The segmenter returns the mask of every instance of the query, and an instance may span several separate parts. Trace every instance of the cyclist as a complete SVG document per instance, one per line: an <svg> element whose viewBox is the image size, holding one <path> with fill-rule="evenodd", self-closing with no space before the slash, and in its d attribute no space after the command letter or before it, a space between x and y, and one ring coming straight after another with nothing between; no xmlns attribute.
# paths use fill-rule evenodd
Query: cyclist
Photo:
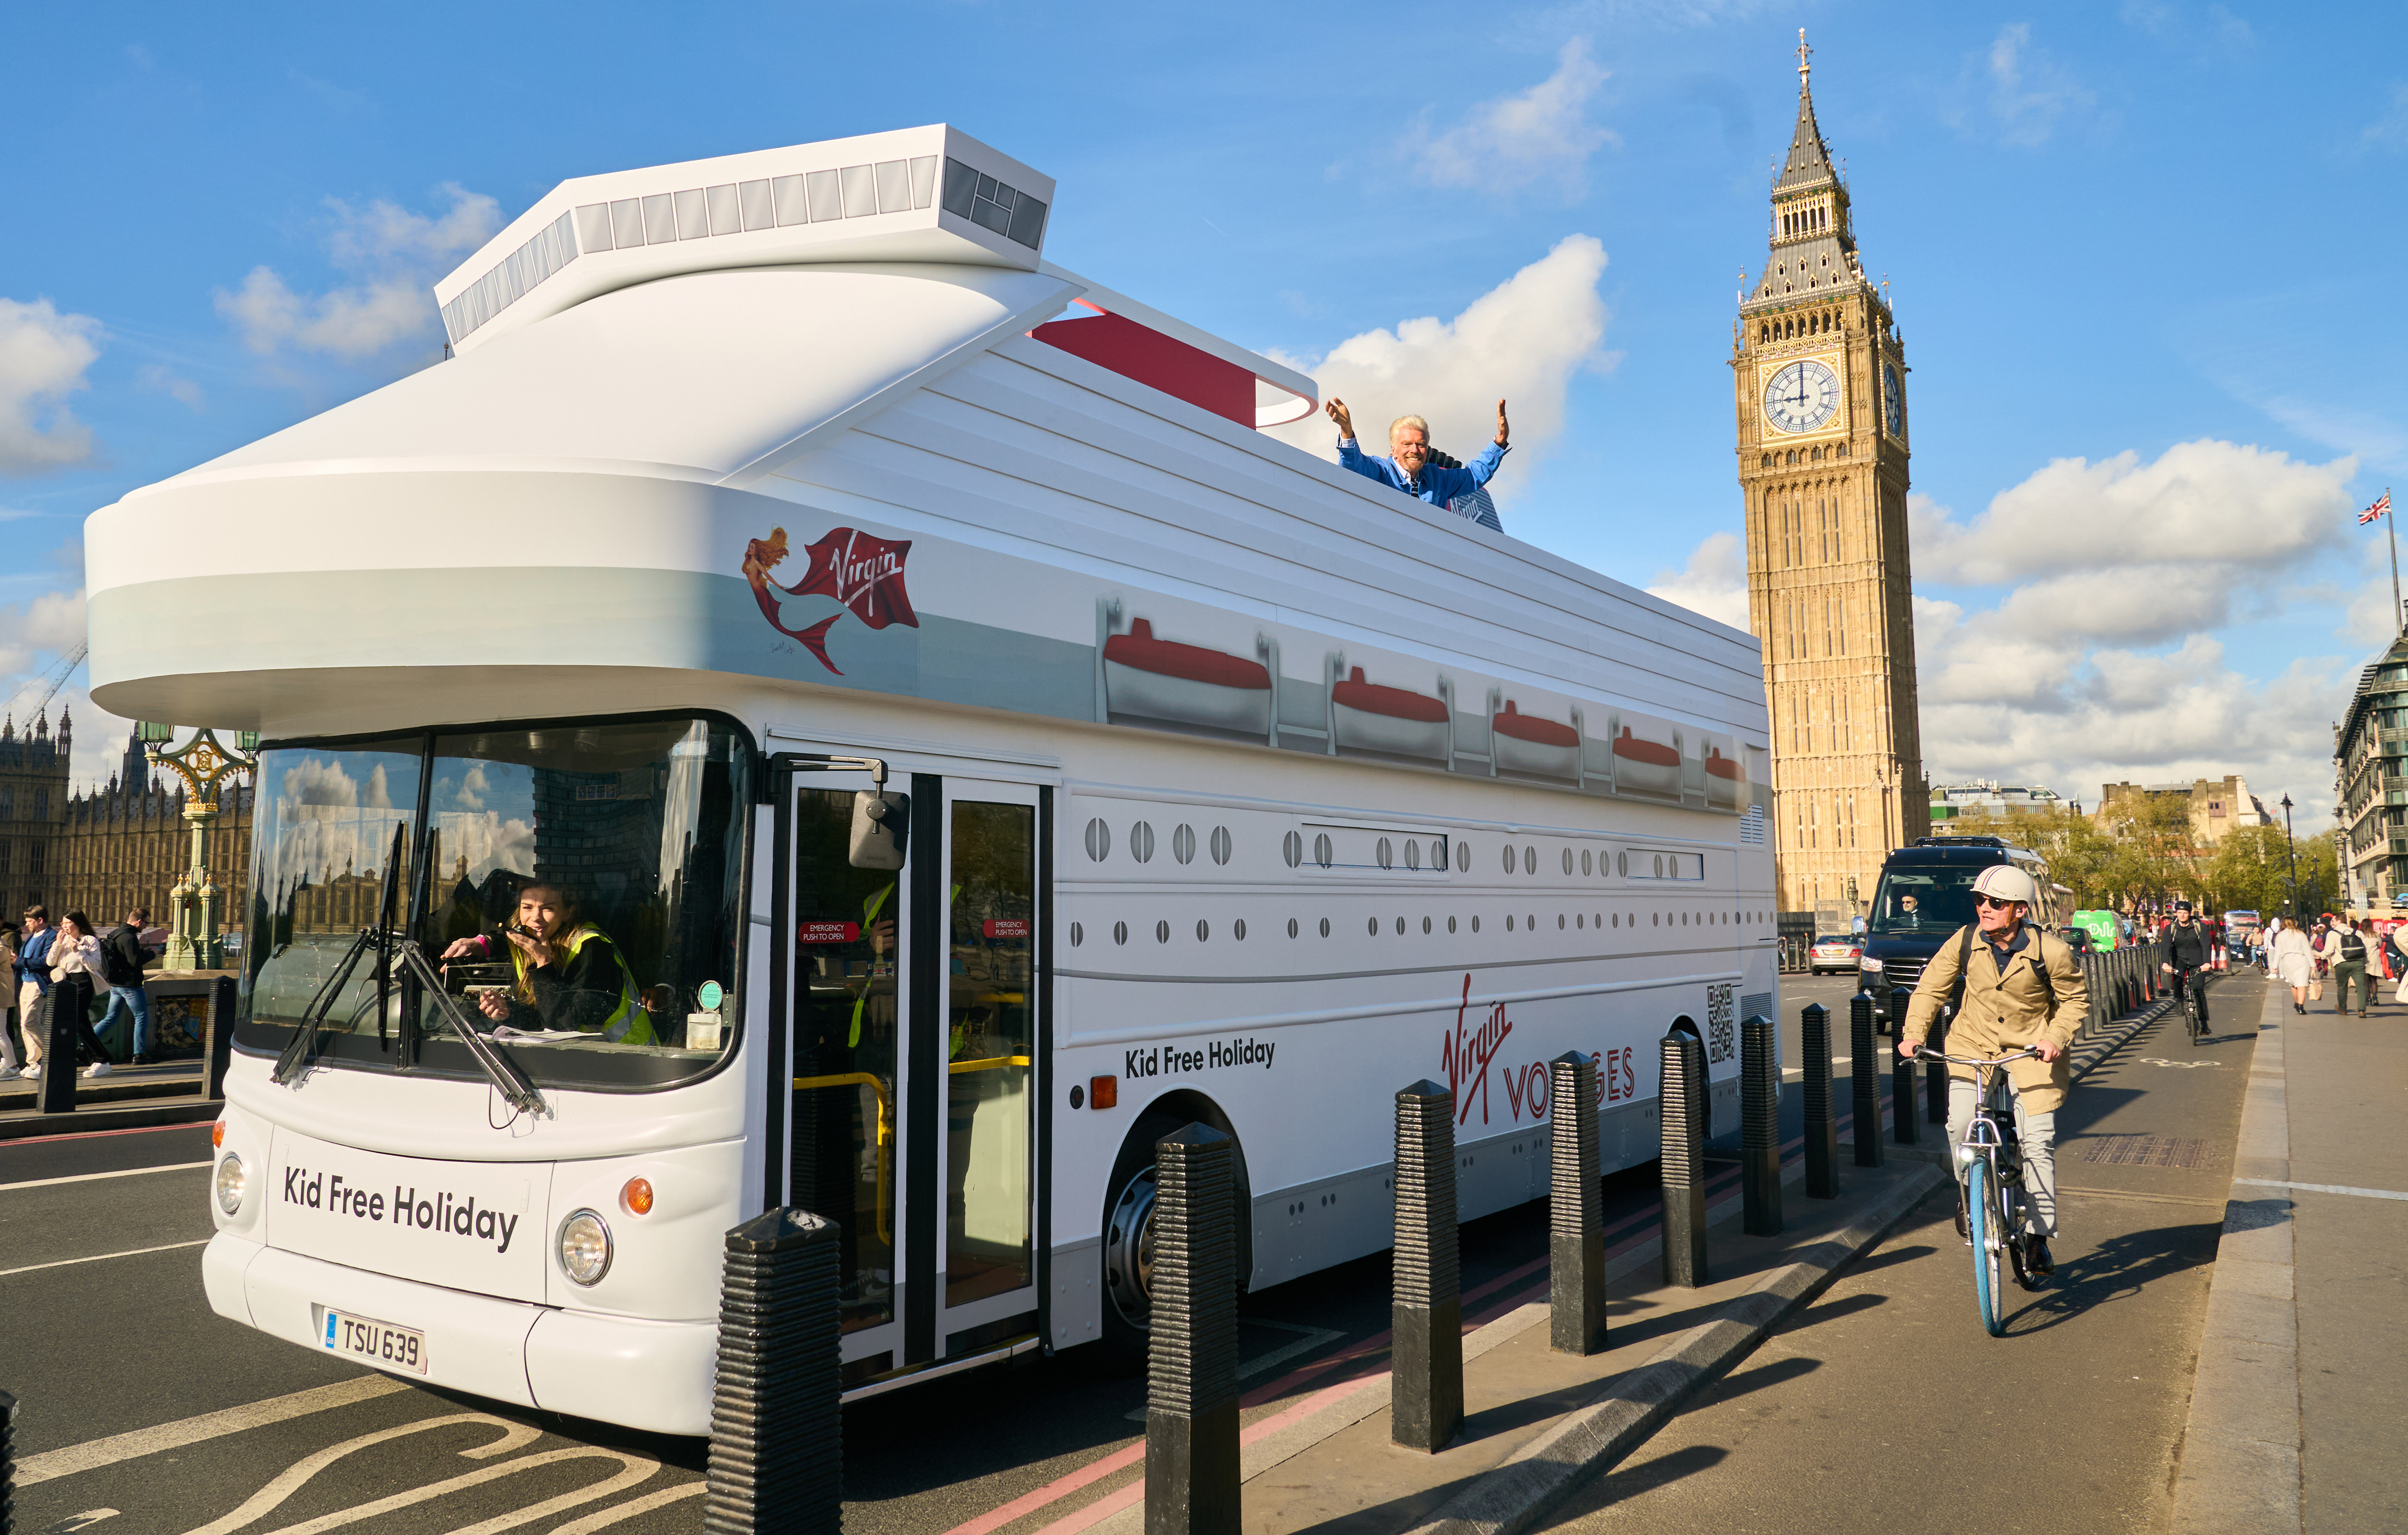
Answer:
<svg viewBox="0 0 2408 1535"><path fill-rule="evenodd" d="M2178 1001L2188 990L2193 996L2197 1009L2200 1028L2203 1034L2209 1025L2206 988L2195 983L2194 973L2210 966L2214 954L2206 928L2195 921L2192 904L2187 901L2177 901L2174 910L2175 921L2166 928L2162 937L2160 968L2173 979L2173 993Z"/></svg>
<svg viewBox="0 0 2408 1535"><path fill-rule="evenodd" d="M2031 1232L2027 1262L2035 1277L2054 1271L2048 1242L2056 1234L2055 1115L2071 1081L2069 1048L2087 1011L2086 979L2065 941L2025 919L2039 895L2032 876L2010 864L1985 868L1973 884L1976 922L1941 945L1914 993L1897 1049L1910 1058L1925 1043L1943 1005L1963 998L1949 1027L1949 1043L1961 1054L1991 1058L2032 1046L2039 1057L2023 1056L2004 1067L2013 1093ZM1957 1233L1969 1239L1960 1163L1956 1156L1977 1108L1974 1069L1951 1064L1947 1126L1952 1165L1958 1169Z"/></svg>

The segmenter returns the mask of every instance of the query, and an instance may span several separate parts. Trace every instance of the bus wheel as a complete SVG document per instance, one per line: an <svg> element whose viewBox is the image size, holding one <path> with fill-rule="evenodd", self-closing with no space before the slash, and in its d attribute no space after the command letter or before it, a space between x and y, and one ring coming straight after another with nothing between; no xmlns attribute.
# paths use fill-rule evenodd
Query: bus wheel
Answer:
<svg viewBox="0 0 2408 1535"><path fill-rule="evenodd" d="M1155 1145L1160 1140L1196 1120L1219 1121L1212 1127L1231 1133L1216 1107L1192 1095L1175 1095L1168 1104L1150 1108L1125 1141L1107 1184L1103 1218L1102 1267L1105 1296L1101 1309L1102 1337L1109 1353L1129 1370L1143 1370L1149 1351L1155 1221ZM1232 1137L1237 1276L1241 1293L1252 1274L1252 1196L1242 1148Z"/></svg>

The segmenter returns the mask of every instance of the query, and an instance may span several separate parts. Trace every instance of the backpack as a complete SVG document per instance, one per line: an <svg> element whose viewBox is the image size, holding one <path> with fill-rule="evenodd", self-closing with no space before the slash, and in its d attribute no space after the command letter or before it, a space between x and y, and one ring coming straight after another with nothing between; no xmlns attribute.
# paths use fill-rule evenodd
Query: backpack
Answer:
<svg viewBox="0 0 2408 1535"><path fill-rule="evenodd" d="M132 928L121 926L101 943L101 978L111 986L139 986L142 983L141 951L138 935Z"/></svg>

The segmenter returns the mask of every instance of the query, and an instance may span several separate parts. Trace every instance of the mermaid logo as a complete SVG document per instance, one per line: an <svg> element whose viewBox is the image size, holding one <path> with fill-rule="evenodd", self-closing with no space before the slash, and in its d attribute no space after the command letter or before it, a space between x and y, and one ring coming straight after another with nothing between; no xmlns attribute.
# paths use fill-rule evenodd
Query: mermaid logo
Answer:
<svg viewBox="0 0 2408 1535"><path fill-rule="evenodd" d="M918 620L904 586L905 568L911 542L883 539L848 527L834 527L820 540L803 547L807 562L800 580L791 586L780 585L770 574L791 552L784 528L776 527L768 538L749 540L741 568L766 618L777 630L801 641L832 674L842 675L828 654L824 642L830 627L849 612L873 630L897 624L917 628Z"/></svg>

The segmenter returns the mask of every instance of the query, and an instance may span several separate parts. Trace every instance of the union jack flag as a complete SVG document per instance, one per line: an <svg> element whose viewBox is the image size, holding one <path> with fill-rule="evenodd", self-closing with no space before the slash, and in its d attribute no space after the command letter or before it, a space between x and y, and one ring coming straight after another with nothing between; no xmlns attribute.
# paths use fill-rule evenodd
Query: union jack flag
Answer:
<svg viewBox="0 0 2408 1535"><path fill-rule="evenodd" d="M2388 512L2391 508L2391 498L2387 489L2380 497L2360 514L2359 521L2361 524L2370 524Z"/></svg>

